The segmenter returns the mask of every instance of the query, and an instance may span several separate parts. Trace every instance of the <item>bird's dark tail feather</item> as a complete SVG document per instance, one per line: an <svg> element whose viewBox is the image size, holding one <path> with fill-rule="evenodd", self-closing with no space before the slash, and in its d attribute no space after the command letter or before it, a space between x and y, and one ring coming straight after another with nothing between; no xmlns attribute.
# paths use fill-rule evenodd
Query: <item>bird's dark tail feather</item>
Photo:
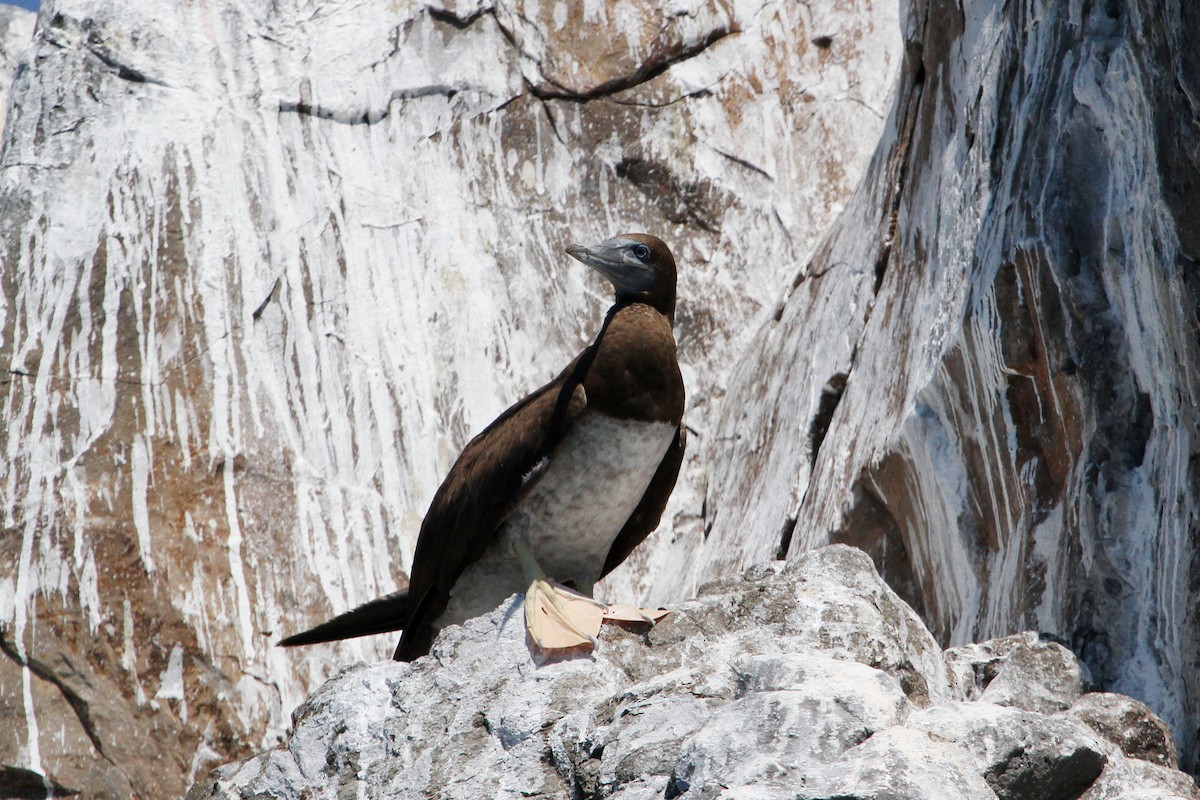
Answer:
<svg viewBox="0 0 1200 800"><path fill-rule="evenodd" d="M287 647L333 641L401 630L406 626L405 616L408 599L407 589L368 602L352 610L337 616L308 630L288 637L280 641L277 645Z"/></svg>

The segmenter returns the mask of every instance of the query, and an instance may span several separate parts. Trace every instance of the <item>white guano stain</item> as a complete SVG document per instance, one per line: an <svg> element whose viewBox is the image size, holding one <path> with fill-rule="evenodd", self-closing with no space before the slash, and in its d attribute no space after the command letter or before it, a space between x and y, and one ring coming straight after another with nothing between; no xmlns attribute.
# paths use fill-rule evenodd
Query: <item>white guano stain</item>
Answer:
<svg viewBox="0 0 1200 800"><path fill-rule="evenodd" d="M149 489L150 457L145 437L138 435L132 441L130 464L132 517L137 536L140 556L147 573L153 573L155 569L152 552L150 523L147 500Z"/></svg>
<svg viewBox="0 0 1200 800"><path fill-rule="evenodd" d="M160 676L160 686L155 695L155 699L173 700L178 701L178 713L182 722L186 723L188 718L188 707L184 683L184 657L183 648L178 644L173 645L168 658L168 664Z"/></svg>

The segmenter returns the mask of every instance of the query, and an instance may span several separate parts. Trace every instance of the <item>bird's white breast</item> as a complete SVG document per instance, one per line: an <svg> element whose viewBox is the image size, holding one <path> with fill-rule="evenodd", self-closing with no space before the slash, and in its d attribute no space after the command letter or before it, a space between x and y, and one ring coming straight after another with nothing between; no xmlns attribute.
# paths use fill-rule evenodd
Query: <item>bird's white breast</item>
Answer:
<svg viewBox="0 0 1200 800"><path fill-rule="evenodd" d="M511 545L518 538L528 543L545 573L557 581L589 585L598 579L614 539L642 498L674 436L676 425L616 419L587 410L576 422L547 463L534 469L541 476L480 560L469 566L458 580L445 613L435 624L440 627L488 612L512 593L525 591L527 583Z"/></svg>

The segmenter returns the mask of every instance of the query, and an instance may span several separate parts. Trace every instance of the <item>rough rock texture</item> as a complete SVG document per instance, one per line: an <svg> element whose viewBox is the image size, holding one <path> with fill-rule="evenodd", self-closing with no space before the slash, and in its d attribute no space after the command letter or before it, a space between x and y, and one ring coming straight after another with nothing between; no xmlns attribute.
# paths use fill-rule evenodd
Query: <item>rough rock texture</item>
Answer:
<svg viewBox="0 0 1200 800"><path fill-rule="evenodd" d="M1200 30L1200 4L1183 2L913 0L901 4L906 56L886 131L861 187L754 342L730 386L710 449L706 521L711 533L693 566L699 576L832 542L853 542L871 554L884 576L917 609L943 645L988 639L1026 628L1049 632L1081 656L1095 685L1137 697L1172 724L1187 768L1197 770L1200 670L1200 295L1200 53L1184 32Z"/></svg>
<svg viewBox="0 0 1200 800"><path fill-rule="evenodd" d="M12 82L13 75L19 62L30 42L36 18L36 14L8 5L0 5L0 131L3 130L6 113L8 90Z"/></svg>
<svg viewBox="0 0 1200 800"><path fill-rule="evenodd" d="M290 710L338 665L389 653L386 638L286 653L271 647L280 636L392 589L404 579L420 518L440 478L468 437L512 401L551 376L593 335L609 298L603 282L563 255L565 244L635 229L668 239L682 264L678 325L695 443L707 438L731 367L796 265L842 208L877 142L900 54L895 1L596 3L453 2L185 2L168 15L152 0L45 0L31 45L15 75L0 167L0 521L0 701L13 724L0 725L0 761L113 796L163 797L182 789L201 766L277 742ZM655 600L679 596L666 581L703 535L704 448L695 445L663 532L607 590Z"/></svg>
<svg viewBox="0 0 1200 800"><path fill-rule="evenodd" d="M1070 709L1086 689L1082 666L1066 648L1037 634L1026 632L979 644L972 644L946 650L946 660L959 690L966 699L981 700L1003 706L1015 706L1050 713ZM1030 674L1040 676L1035 680L1030 680ZM1039 693L1031 696L1031 690Z"/></svg>
<svg viewBox="0 0 1200 800"><path fill-rule="evenodd" d="M290 798L669 798L867 798L1053 800L1086 797L1199 798L1200 793L1187 775L1124 757L1119 746L1069 713L1047 713L1033 707L1059 683L1079 674L1073 662L1053 671L1020 656L1024 643L1004 655L955 653L947 660L915 613L882 581L863 552L839 544L710 584L647 634L608 627L595 654L536 665L524 641L519 596L491 615L445 631L429 656L409 665L386 663L348 667L296 710L293 731L282 747L215 771L195 784L188 799L257 797ZM1023 685L1034 702L1004 706L969 698L950 666L977 663L981 672L998 663L1012 685ZM1094 708L1120 707L1123 697L1097 694Z"/></svg>
<svg viewBox="0 0 1200 800"><path fill-rule="evenodd" d="M1070 707L1070 713L1082 721L1104 738L1118 746L1124 755L1173 768L1178 762L1178 754L1169 728L1144 704L1132 698L1122 695L1096 692L1083 695Z"/></svg>

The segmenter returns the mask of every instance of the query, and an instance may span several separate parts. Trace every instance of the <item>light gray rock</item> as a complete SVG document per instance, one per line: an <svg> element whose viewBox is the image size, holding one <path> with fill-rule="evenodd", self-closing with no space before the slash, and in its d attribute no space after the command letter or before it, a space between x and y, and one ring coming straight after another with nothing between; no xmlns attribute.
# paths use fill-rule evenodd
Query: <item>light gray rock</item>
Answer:
<svg viewBox="0 0 1200 800"><path fill-rule="evenodd" d="M1143 703L1124 695L1097 692L1082 695L1070 708L1069 714L1081 721L1126 757L1140 759L1171 768L1178 766L1178 753L1169 727Z"/></svg>
<svg viewBox="0 0 1200 800"><path fill-rule="evenodd" d="M1087 726L1074 719L995 705L982 699L971 703L953 703L924 710L913 716L908 727L923 731L940 740L953 742L973 755L984 777L1001 800L1074 800L1090 787L1101 773L1106 763L1105 747Z"/></svg>
<svg viewBox="0 0 1200 800"><path fill-rule="evenodd" d="M1173 727L1187 769L1200 771L1200 536L1200 343L1195 335L1200 294L1200 58L1188 32L1200 29L1200 3L1138 0L1117 3L1028 0L907 0L900 5L906 58L880 147L859 190L764 324L731 382L710 449L703 569L735 569L774 550L791 556L832 541L860 545L945 645L958 645L1028 629L1049 632L1081 655L1098 687L1138 697Z"/></svg>
<svg viewBox="0 0 1200 800"><path fill-rule="evenodd" d="M847 753L843 763L821 767L796 786L773 788L754 794L733 790L723 795L724 800L754 796L781 800L786 797L857 800L884 798L891 800L993 800L996 796L978 771L977 766L966 752L936 739L923 732L904 728L893 728L872 737L857 748Z"/></svg>
<svg viewBox="0 0 1200 800"><path fill-rule="evenodd" d="M874 574L868 556L843 545L810 552L786 567L763 567L709 585L648 632L606 626L595 654L536 661L526 647L518 597L490 615L443 631L430 655L410 665L387 663L348 667L294 712L294 729L283 746L213 772L192 787L188 800L266 796L277 798L591 798L715 800L857 798L1064 800L1077 797L1100 777L1105 795L1140 788L1136 781L1148 774L1116 752L1105 769L1105 744L1077 717L952 699L941 653L908 607ZM1155 786L1186 786L1187 776L1163 777ZM984 649L1017 651L1008 643L996 642ZM1025 672L1032 688L1044 673Z"/></svg>
<svg viewBox="0 0 1200 800"><path fill-rule="evenodd" d="M956 695L961 699L982 701L1044 713L1052 713L1070 708L1082 694L1085 682L1081 665L1071 652L1058 643L1044 639L1034 632L1024 632L979 644L972 644L946 650L945 659L955 681Z"/></svg>
<svg viewBox="0 0 1200 800"><path fill-rule="evenodd" d="M814 0L810 2L458 2L194 0L168 15L152 0L52 0L25 48L29 15L8 16L4 63L13 76L0 163L0 669L0 759L20 786L31 776L116 797L172 795L212 764L282 740L288 711L342 664L385 657L393 642L369 639L284 654L272 642L403 582L420 517L442 474L468 437L576 353L599 322L604 290L564 263L565 243L637 227L669 238L683 266L677 323L694 441L662 530L601 588L611 595L677 603L713 577L838 541L859 544L934 633L897 629L876 642L866 599L818 630L801 630L729 582L733 613L761 615L726 632L751 654L772 652L774 636L889 673L917 708L946 701L949 691L927 641L958 645L1035 627L1072 643L1099 688L1136 695L1176 729L1183 763L1197 770L1200 668L1195 521L1200 515L1200 349L1194 336L1200 295L1200 56L1189 33L1200 28L1197 2ZM639 683L682 666L661 651L624 662ZM814 608L799 593L775 601L786 614ZM1024 702L1004 681L991 690L1003 702ZM1067 694L1035 695L1041 709L1068 703ZM617 791L657 792L659 775ZM722 630L718 608L695 609ZM498 728L513 743L525 727Z"/></svg>
<svg viewBox="0 0 1200 800"><path fill-rule="evenodd" d="M11 86L14 72L21 57L30 44L36 18L36 14L12 5L0 5L0 132L3 132L7 111L9 90Z"/></svg>
<svg viewBox="0 0 1200 800"><path fill-rule="evenodd" d="M809 766L840 760L846 752L880 731L902 723L912 710L895 677L865 665L800 653L751 657L739 669L739 696L706 719L697 731L684 741L670 779L671 793L688 793L688 797L706 797L734 785L749 786L764 782L794 784Z"/></svg>
<svg viewBox="0 0 1200 800"><path fill-rule="evenodd" d="M1081 796L1081 800L1197 800L1200 796L1200 790L1192 777L1174 769L1161 766L1138 759L1129 759L1117 755L1110 758L1101 776L1090 789Z"/></svg>

